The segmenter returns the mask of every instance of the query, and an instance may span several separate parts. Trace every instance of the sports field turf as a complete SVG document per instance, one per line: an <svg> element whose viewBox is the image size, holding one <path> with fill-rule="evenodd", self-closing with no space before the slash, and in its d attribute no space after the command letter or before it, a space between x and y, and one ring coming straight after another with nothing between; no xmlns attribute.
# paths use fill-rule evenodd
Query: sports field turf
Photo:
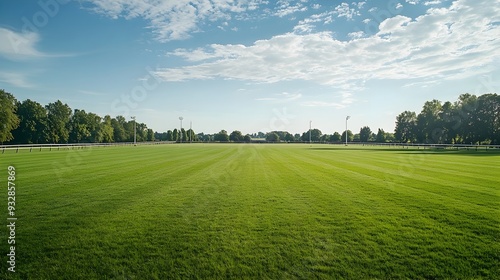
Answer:
<svg viewBox="0 0 500 280"><path fill-rule="evenodd" d="M318 145L174 144L166 145L95 148L82 150L41 151L11 150L0 155L0 182L5 186L0 199L0 207L4 220L1 232L1 278L18 279L182 279L235 278L268 279L366 278L393 279L409 278L498 279L500 272L500 151L439 151L349 146ZM7 168L10 164L16 167L16 273L7 272L9 247L7 243Z"/></svg>

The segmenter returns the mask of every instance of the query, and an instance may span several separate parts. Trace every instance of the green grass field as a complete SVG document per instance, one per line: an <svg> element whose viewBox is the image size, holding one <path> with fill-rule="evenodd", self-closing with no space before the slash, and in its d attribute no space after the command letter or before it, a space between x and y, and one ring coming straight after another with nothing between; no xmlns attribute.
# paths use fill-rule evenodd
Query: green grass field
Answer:
<svg viewBox="0 0 500 280"><path fill-rule="evenodd" d="M16 279L186 279L235 278L268 279L368 278L390 279L498 279L500 274L500 151L439 151L327 145L303 145L188 144L97 148L81 150L41 151L8 151L0 155L0 182L5 186L0 199L0 210L4 218L1 234L1 278ZM7 224L7 168L10 164L16 167L16 273L7 272L7 256L9 252Z"/></svg>

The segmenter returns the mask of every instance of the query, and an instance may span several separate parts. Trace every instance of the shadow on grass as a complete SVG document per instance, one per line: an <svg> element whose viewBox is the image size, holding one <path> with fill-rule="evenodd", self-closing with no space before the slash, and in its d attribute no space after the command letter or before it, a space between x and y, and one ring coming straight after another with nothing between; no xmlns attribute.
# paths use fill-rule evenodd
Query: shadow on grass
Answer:
<svg viewBox="0 0 500 280"><path fill-rule="evenodd" d="M427 148L425 149L421 148L409 147L408 149L401 147L389 148L367 147L352 147L339 146L335 147L307 147L311 150L326 151L355 151L378 152L390 152L398 154L411 154L417 153L422 154L445 155L456 155L479 156L500 156L500 149L491 148L487 149L483 147L477 149L473 147L466 149L467 148L454 149L448 148L450 149Z"/></svg>

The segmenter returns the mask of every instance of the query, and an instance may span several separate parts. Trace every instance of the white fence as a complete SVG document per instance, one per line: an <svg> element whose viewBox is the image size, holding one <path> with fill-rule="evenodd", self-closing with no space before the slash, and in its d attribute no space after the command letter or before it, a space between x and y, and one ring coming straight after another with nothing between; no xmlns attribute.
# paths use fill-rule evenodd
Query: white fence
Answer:
<svg viewBox="0 0 500 280"><path fill-rule="evenodd" d="M38 151L47 150L51 151L56 150L66 150L81 149L99 147L110 147L123 146L144 145L148 145L169 144L176 143L173 141L160 141L156 142L138 142L135 144L132 142L110 143L84 143L62 144L31 144L9 145L0 145L1 153L5 153L6 150L15 150L17 153L20 150Z"/></svg>
<svg viewBox="0 0 500 280"><path fill-rule="evenodd" d="M364 142L348 142L348 146L375 146L399 149L429 149L440 150L444 149L467 150L483 150L500 149L500 145L484 145L462 144L425 144L403 143L386 143ZM66 150L81 149L102 147L133 146L134 142L122 142L120 143L85 143L63 144L32 144L10 145L0 145L0 150L2 154L10 150L15 150L17 154L18 150L40 151L47 150L51 151L56 150ZM138 142L134 145L154 145L173 144L177 142L173 141L156 141L154 142ZM346 144L344 142L334 143L323 143L315 142L311 143L307 142L300 142L298 143L309 144L336 145L342 146ZM276 144L286 144L285 142L275 143ZM200 143L208 143L206 142L197 142ZM292 144L297 142L289 142Z"/></svg>

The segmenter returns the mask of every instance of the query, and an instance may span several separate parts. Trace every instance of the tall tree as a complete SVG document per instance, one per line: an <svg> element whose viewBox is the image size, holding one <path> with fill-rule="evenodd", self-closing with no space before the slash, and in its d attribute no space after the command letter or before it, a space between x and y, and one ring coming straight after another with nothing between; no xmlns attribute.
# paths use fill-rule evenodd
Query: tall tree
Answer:
<svg viewBox="0 0 500 280"><path fill-rule="evenodd" d="M153 141L155 140L154 133L153 129L147 129L146 136L146 141Z"/></svg>
<svg viewBox="0 0 500 280"><path fill-rule="evenodd" d="M459 143L474 143L479 140L475 134L475 130L474 126L475 122L475 114L478 107L478 100L477 96L466 93L459 96L459 97L455 104L456 110L456 116L459 123L457 126L457 133L459 137Z"/></svg>
<svg viewBox="0 0 500 280"><path fill-rule="evenodd" d="M312 130L304 132L302 135L301 140L305 142L309 142L310 139L313 142L319 142L321 138L322 134L321 130L317 129L312 129Z"/></svg>
<svg viewBox="0 0 500 280"><path fill-rule="evenodd" d="M189 128L186 132L188 139L188 141L193 142L198 141L198 138L196 134L193 129Z"/></svg>
<svg viewBox="0 0 500 280"><path fill-rule="evenodd" d="M111 119L111 125L113 129L113 140L116 142L126 142L127 140L127 134L124 128L125 118L122 116L118 116L115 118Z"/></svg>
<svg viewBox="0 0 500 280"><path fill-rule="evenodd" d="M347 140L348 142L352 142L354 139L354 135L351 130L347 130ZM345 142L346 140L346 131L344 131L341 136L341 142Z"/></svg>
<svg viewBox="0 0 500 280"><path fill-rule="evenodd" d="M174 141L173 138L173 134L171 130L168 130L167 132L166 141Z"/></svg>
<svg viewBox="0 0 500 280"><path fill-rule="evenodd" d="M415 134L417 122L417 117L415 112L408 111L404 111L396 117L395 138L399 141L404 143L411 142L415 140Z"/></svg>
<svg viewBox="0 0 500 280"><path fill-rule="evenodd" d="M88 142L95 143L99 143L103 142L103 134L101 122L102 122L102 118L96 114L94 113L89 112L86 117L87 121L87 127L90 133L90 136L85 140Z"/></svg>
<svg viewBox="0 0 500 280"><path fill-rule="evenodd" d="M114 129L112 124L111 117L108 115L106 115L103 119L102 123L100 124L101 142L108 143L114 142Z"/></svg>
<svg viewBox="0 0 500 280"><path fill-rule="evenodd" d="M442 130L442 143L456 143L457 135L457 125L459 122L457 121L456 112L455 106L451 102L447 101L442 106L441 111L439 114L440 126Z"/></svg>
<svg viewBox="0 0 500 280"><path fill-rule="evenodd" d="M179 133L177 129L178 128L175 128L172 133L172 140L170 141L179 141Z"/></svg>
<svg viewBox="0 0 500 280"><path fill-rule="evenodd" d="M220 132L214 135L214 141L224 142L228 142L229 140L229 135L228 135L226 130L221 130Z"/></svg>
<svg viewBox="0 0 500 280"><path fill-rule="evenodd" d="M246 143L250 143L251 141L252 140L250 135L248 134L247 133L244 137L243 141Z"/></svg>
<svg viewBox="0 0 500 280"><path fill-rule="evenodd" d="M294 142L295 140L294 136L292 134L288 133L286 133L284 140L288 142Z"/></svg>
<svg viewBox="0 0 500 280"><path fill-rule="evenodd" d="M266 141L269 142L279 142L280 140L280 139L279 135L275 132L271 132L266 135Z"/></svg>
<svg viewBox="0 0 500 280"><path fill-rule="evenodd" d="M370 128L367 126L365 126L361 128L360 131L359 136L360 134L360 141L363 142L368 142L370 138L372 132Z"/></svg>
<svg viewBox="0 0 500 280"><path fill-rule="evenodd" d="M69 139L70 125L70 121L72 110L67 104L63 104L60 100L55 101L57 102L46 104L47 115L48 129L47 127L48 133L49 141L53 143L67 143Z"/></svg>
<svg viewBox="0 0 500 280"><path fill-rule="evenodd" d="M442 109L442 105L439 100L433 99L435 100L425 102L421 112L417 117L417 141L421 143L441 143L443 139L443 135L445 132L441 124L440 113Z"/></svg>
<svg viewBox="0 0 500 280"><path fill-rule="evenodd" d="M341 142L342 140L342 135L340 133L336 132L335 132L331 135L330 140L330 142L334 142L333 143L337 142Z"/></svg>
<svg viewBox="0 0 500 280"><path fill-rule="evenodd" d="M20 122L18 127L13 131L14 141L16 143L34 144L33 143L39 144L48 142L47 125L48 122L46 109L40 104L34 101L29 99L17 104L17 114L19 118Z"/></svg>
<svg viewBox="0 0 500 280"><path fill-rule="evenodd" d="M385 143L386 141L386 137L385 133L383 129L379 128L376 136L376 142L381 143Z"/></svg>
<svg viewBox="0 0 500 280"><path fill-rule="evenodd" d="M241 132L241 131L236 130L232 132L229 137L229 140L235 142L239 142L243 141L243 136Z"/></svg>
<svg viewBox="0 0 500 280"><path fill-rule="evenodd" d="M4 143L13 139L12 131L18 127L19 123L19 119L16 113L16 100L12 94L6 92L2 89L0 89L0 143Z"/></svg>
<svg viewBox="0 0 500 280"><path fill-rule="evenodd" d="M182 137L181 140L183 142L187 142L189 141L186 130L183 128L181 128L181 132L180 132Z"/></svg>
<svg viewBox="0 0 500 280"><path fill-rule="evenodd" d="M497 144L499 140L500 124L500 97L495 94L484 94L486 95L479 96L477 101L478 105L477 109L475 113L475 121L474 125L475 131L475 135L477 136L477 140L482 142L489 143Z"/></svg>
<svg viewBox="0 0 500 280"><path fill-rule="evenodd" d="M84 110L75 109L70 121L70 125L71 129L70 132L69 141L74 143L87 142L91 135L91 131L89 130L87 114Z"/></svg>

